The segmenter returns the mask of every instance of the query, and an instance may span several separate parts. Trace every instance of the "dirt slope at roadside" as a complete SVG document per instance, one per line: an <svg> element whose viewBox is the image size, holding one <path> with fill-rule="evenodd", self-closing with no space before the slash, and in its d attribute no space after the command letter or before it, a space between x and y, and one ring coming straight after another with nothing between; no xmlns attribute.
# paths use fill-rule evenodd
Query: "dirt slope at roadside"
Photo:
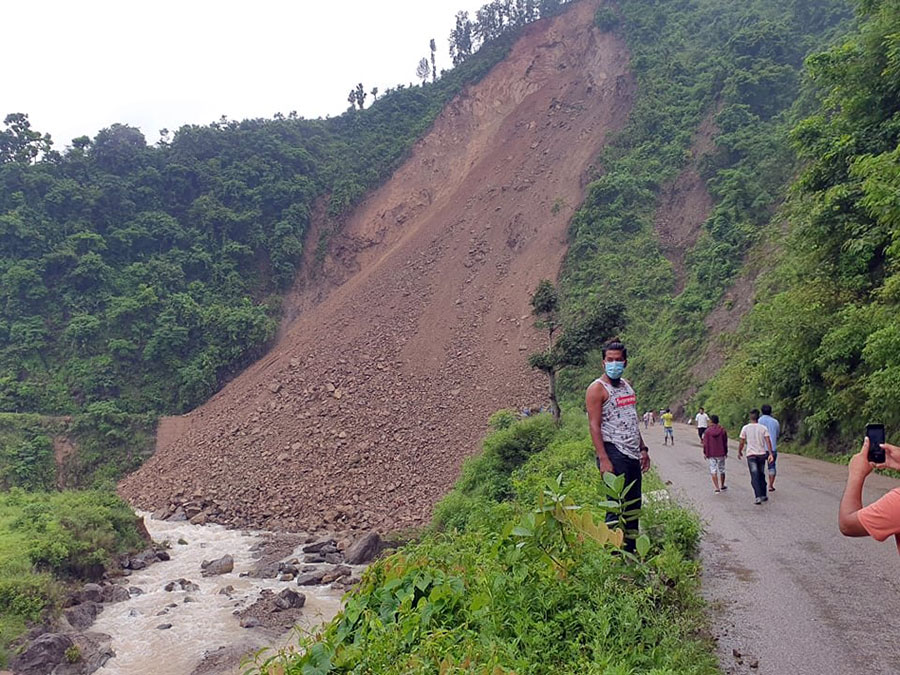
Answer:
<svg viewBox="0 0 900 675"><path fill-rule="evenodd" d="M357 208L331 248L319 286L300 289L291 302L301 310L271 352L189 416L164 424L156 454L120 485L120 493L141 508L156 509L193 500L203 503L207 519L233 526L296 530L320 527L396 529L426 523L434 504L454 482L463 459L477 450L490 413L501 407L540 404L544 399L544 381L526 366L526 355L543 344L529 317L529 294L540 278L555 278L565 251L567 222L583 196L585 177L608 134L622 128L630 108L633 88L624 41L592 26L598 2L583 0L558 17L529 25L505 61L449 104L392 179Z"/></svg>

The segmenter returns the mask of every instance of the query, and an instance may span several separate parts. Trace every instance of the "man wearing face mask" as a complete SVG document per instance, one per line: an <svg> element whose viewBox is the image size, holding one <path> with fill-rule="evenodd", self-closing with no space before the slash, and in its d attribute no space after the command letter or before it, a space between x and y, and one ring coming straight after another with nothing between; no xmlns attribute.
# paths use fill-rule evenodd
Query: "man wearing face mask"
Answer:
<svg viewBox="0 0 900 675"><path fill-rule="evenodd" d="M635 392L629 383L621 377L627 363L627 349L621 341L614 340L602 348L603 361L605 373L587 388L586 405L591 436L595 450L597 465L600 471L624 475L627 488L625 499L629 503L628 510L639 510L641 503L641 474L649 469L650 461L647 447L640 434ZM633 553L639 525L637 515L626 519L625 549Z"/></svg>

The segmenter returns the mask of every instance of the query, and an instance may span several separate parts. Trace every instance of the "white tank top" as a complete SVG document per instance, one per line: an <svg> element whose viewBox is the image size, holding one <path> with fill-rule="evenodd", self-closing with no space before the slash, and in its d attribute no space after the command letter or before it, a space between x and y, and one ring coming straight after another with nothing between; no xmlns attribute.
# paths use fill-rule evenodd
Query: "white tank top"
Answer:
<svg viewBox="0 0 900 675"><path fill-rule="evenodd" d="M640 460L640 436L635 392L628 382L622 378L619 387L615 387L605 382L601 377L594 382L600 382L609 394L603 405L601 431L605 442L613 443L620 452L629 457Z"/></svg>

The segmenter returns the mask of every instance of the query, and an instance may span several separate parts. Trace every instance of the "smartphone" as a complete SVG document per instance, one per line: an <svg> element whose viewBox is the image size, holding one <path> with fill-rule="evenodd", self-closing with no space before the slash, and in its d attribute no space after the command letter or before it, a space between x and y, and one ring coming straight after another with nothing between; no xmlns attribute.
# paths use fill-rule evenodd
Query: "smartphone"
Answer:
<svg viewBox="0 0 900 675"><path fill-rule="evenodd" d="M886 442L885 433L885 428L883 424L867 424L866 429L866 435L869 440L868 461L876 463L882 463L886 461L885 452L881 445Z"/></svg>

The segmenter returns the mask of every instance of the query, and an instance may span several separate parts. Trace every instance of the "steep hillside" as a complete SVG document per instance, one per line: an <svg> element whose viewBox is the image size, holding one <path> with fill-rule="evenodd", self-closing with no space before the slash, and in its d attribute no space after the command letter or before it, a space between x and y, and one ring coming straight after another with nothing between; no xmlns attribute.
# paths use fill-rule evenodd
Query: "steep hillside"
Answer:
<svg viewBox="0 0 900 675"><path fill-rule="evenodd" d="M451 486L463 458L475 451L489 414L501 406L538 404L543 398L543 381L527 369L524 356L541 342L529 316L528 295L540 278L555 277L565 252L567 222L582 197L584 178L609 133L622 127L629 112L632 88L623 40L592 25L598 2L584 0L560 15L528 26L505 61L449 104L394 177L356 208L325 260L327 285L337 285L316 304L321 289L300 289L297 306L305 308L270 353L180 423L184 433L173 433L144 466L121 483L120 492L142 508L159 508L192 499L206 503L209 518L217 522L273 528L348 527L402 527L425 523L437 498Z"/></svg>

